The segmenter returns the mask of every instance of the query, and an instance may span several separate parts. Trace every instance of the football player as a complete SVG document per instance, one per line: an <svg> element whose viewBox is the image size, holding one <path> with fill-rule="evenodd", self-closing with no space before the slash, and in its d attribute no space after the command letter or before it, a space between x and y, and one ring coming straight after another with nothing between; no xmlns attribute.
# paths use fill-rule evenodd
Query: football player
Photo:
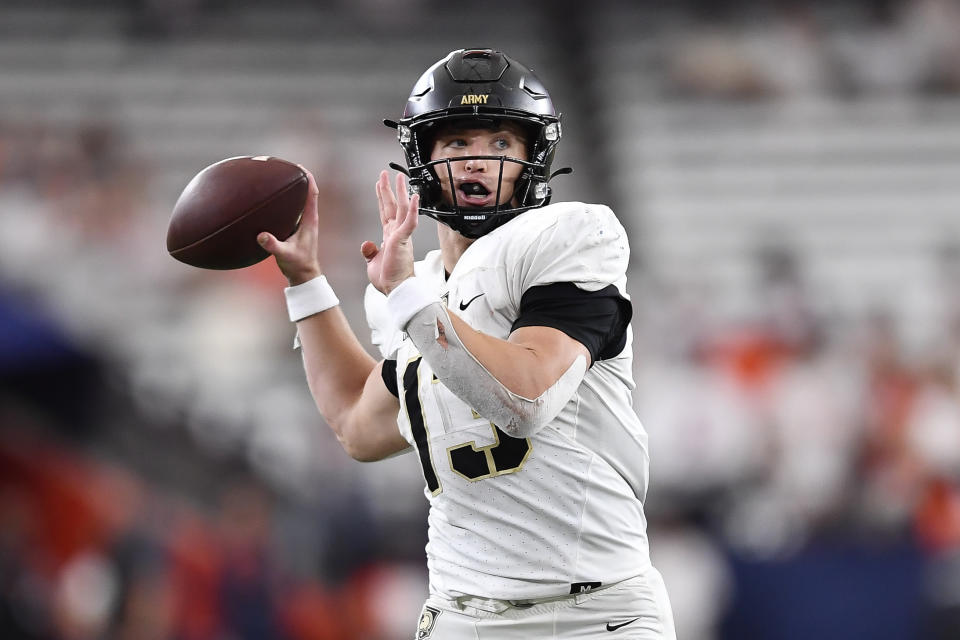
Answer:
<svg viewBox="0 0 960 640"><path fill-rule="evenodd" d="M351 332L317 260L317 191L313 182L299 231L284 243L265 232L259 238L290 282L286 295L291 320L296 322L309 386L318 407L348 453L358 460L377 460L411 448L422 468L430 507L427 551L430 591L413 637L449 640L611 637L673 639L675 634L669 601L660 575L650 563L643 506L648 484L647 435L632 408L631 304L625 286L629 249L625 231L607 206L576 202L550 203L551 166L562 128L549 94L531 70L501 52L485 49L456 50L429 68L413 88L401 119L386 123L396 129L406 160L394 183L384 171L375 185L384 239L361 245L371 284L364 299L368 320L383 359L375 362ZM420 214L437 219L440 249L415 262L411 238Z"/></svg>

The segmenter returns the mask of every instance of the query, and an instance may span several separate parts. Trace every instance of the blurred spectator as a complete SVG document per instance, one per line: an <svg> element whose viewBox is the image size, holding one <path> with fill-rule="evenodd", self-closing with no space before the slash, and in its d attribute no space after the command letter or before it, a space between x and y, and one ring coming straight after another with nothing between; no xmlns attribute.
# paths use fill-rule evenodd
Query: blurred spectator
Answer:
<svg viewBox="0 0 960 640"><path fill-rule="evenodd" d="M774 94L774 85L762 67L752 58L744 43L728 30L705 27L685 35L675 48L668 64L669 69L667 83L668 90L672 95L689 98L709 98L733 100L751 100L769 97Z"/></svg>
<svg viewBox="0 0 960 640"><path fill-rule="evenodd" d="M939 95L960 93L960 5L952 0L904 0L902 22L906 38L915 43L922 66L922 72L917 88L927 93Z"/></svg>
<svg viewBox="0 0 960 640"><path fill-rule="evenodd" d="M198 26L198 22L202 17L204 5L209 3L204 0L128 0L131 11L130 28L130 36L142 39L161 39L187 35Z"/></svg>
<svg viewBox="0 0 960 640"><path fill-rule="evenodd" d="M861 22L853 22L840 29L833 40L837 63L845 77L846 89L854 95L890 96L907 94L920 86L925 76L927 63L923 45L904 31L900 10L902 5L894 0L875 0L864 3L865 19Z"/></svg>
<svg viewBox="0 0 960 640"><path fill-rule="evenodd" d="M856 471L863 479L864 494L861 498L867 520L876 530L891 533L900 532L907 523L912 503L916 495L919 470L917 463L908 446L908 418L916 396L918 383L915 373L903 359L900 342L893 319L886 313L877 313L870 318L865 330L862 356L864 369L865 396L862 407L865 432Z"/></svg>
<svg viewBox="0 0 960 640"><path fill-rule="evenodd" d="M960 487L957 483L960 478L960 390L957 385L956 373L949 363L931 365L920 379L915 399L906 418L907 446L918 467L916 506L914 521L919 541L932 551L960 550Z"/></svg>
<svg viewBox="0 0 960 640"><path fill-rule="evenodd" d="M758 472L764 466L766 442L757 415L752 409L747 391L729 369L705 366L705 361L692 358L682 363L659 362L644 371L638 382L638 411L649 432L651 450L658 451L657 463L651 469L654 484L660 489L651 496L651 510L672 514L689 510L695 514L703 507L709 508L717 495L733 489Z"/></svg>
<svg viewBox="0 0 960 640"><path fill-rule="evenodd" d="M254 483L244 482L227 487L221 500L219 523L219 548L222 554L222 567L217 586L219 606L223 616L225 633L240 640L270 640L282 638L276 614L274 595L277 591L277 579L269 551L269 540L271 525L270 501L263 488Z"/></svg>
<svg viewBox="0 0 960 640"><path fill-rule="evenodd" d="M37 521L37 506L23 490L17 489L4 482L4 486L0 487L0 637L16 640L53 640L53 631L50 626L50 594L52 587L46 571L47 560L42 550L35 545Z"/></svg>
<svg viewBox="0 0 960 640"><path fill-rule="evenodd" d="M824 341L810 340L796 345L790 361L777 371L766 394L767 406L765 410L774 442L771 453L769 482L782 510L782 520L792 524L795 536L806 537L844 526L846 502L851 485L855 482L852 471L860 435L858 419L859 391L855 382L856 368L843 358L828 350Z"/></svg>
<svg viewBox="0 0 960 640"><path fill-rule="evenodd" d="M111 611L119 594L116 578L108 559L98 552L87 551L70 558L61 570L53 601L53 617L57 637L66 640L97 640L105 635L109 627Z"/></svg>
<svg viewBox="0 0 960 640"><path fill-rule="evenodd" d="M678 624L677 633L679 638L688 638L700 640L714 640L719 637L718 623L729 603L732 587L730 571L722 551L712 537L695 527L668 523L654 526L651 533L658 542L651 550L652 560L664 575L667 587L671 595L671 605Z"/></svg>
<svg viewBox="0 0 960 640"><path fill-rule="evenodd" d="M770 92L786 104L790 101L821 98L836 89L831 51L827 44L827 32L812 3L804 0L792 1L773 3L772 15L744 34L743 39L747 52L762 72L770 88Z"/></svg>

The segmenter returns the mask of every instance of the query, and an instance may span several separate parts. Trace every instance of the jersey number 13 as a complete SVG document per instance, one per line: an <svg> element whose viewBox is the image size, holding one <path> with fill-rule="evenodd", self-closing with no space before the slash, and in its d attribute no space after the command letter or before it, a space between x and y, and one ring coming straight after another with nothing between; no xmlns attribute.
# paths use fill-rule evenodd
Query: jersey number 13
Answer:
<svg viewBox="0 0 960 640"><path fill-rule="evenodd" d="M446 451L450 468L456 474L470 481L475 481L516 472L520 470L529 456L531 449L530 440L510 437L494 424L490 423L494 436L493 444L478 447L474 441L448 447ZM420 392L420 366L422 358L418 357L409 361L403 373L402 403L407 415L428 490L435 496L443 491L434 466Z"/></svg>

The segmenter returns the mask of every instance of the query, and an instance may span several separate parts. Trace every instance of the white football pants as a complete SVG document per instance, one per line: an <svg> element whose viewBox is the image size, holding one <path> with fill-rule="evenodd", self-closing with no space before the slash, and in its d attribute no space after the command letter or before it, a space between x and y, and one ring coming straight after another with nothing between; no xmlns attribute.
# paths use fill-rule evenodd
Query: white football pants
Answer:
<svg viewBox="0 0 960 640"><path fill-rule="evenodd" d="M576 639L643 640L676 640L673 616L668 596L660 573L652 567L645 574L592 592L567 596L533 604L469 597L451 601L432 596L426 602L413 638L417 640L558 640Z"/></svg>

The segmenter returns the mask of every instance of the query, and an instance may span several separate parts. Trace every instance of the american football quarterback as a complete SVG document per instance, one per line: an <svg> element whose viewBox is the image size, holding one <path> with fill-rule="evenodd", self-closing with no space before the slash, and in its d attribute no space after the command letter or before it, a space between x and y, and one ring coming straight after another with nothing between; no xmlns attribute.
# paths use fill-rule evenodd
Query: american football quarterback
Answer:
<svg viewBox="0 0 960 640"><path fill-rule="evenodd" d="M630 249L624 229L608 206L551 201L552 163L563 130L549 93L531 70L506 54L492 49L461 49L433 64L414 85L401 118L385 122L395 130L406 160L393 181L384 170L375 184L384 238L361 245L370 283L365 296L366 315L381 359L370 357L347 324L317 259L317 191L313 182L298 233L282 243L267 232L258 237L291 284L285 291L290 319L296 323L308 382L318 408L351 457L374 461L409 449L421 468L430 505L427 552L430 593L417 621L411 621L414 638L443 640L612 637L672 640L676 637L669 601L661 576L649 561L644 504L648 483L647 436L632 407L631 303L625 284ZM421 214L438 220L439 248L415 262L411 237Z"/></svg>

